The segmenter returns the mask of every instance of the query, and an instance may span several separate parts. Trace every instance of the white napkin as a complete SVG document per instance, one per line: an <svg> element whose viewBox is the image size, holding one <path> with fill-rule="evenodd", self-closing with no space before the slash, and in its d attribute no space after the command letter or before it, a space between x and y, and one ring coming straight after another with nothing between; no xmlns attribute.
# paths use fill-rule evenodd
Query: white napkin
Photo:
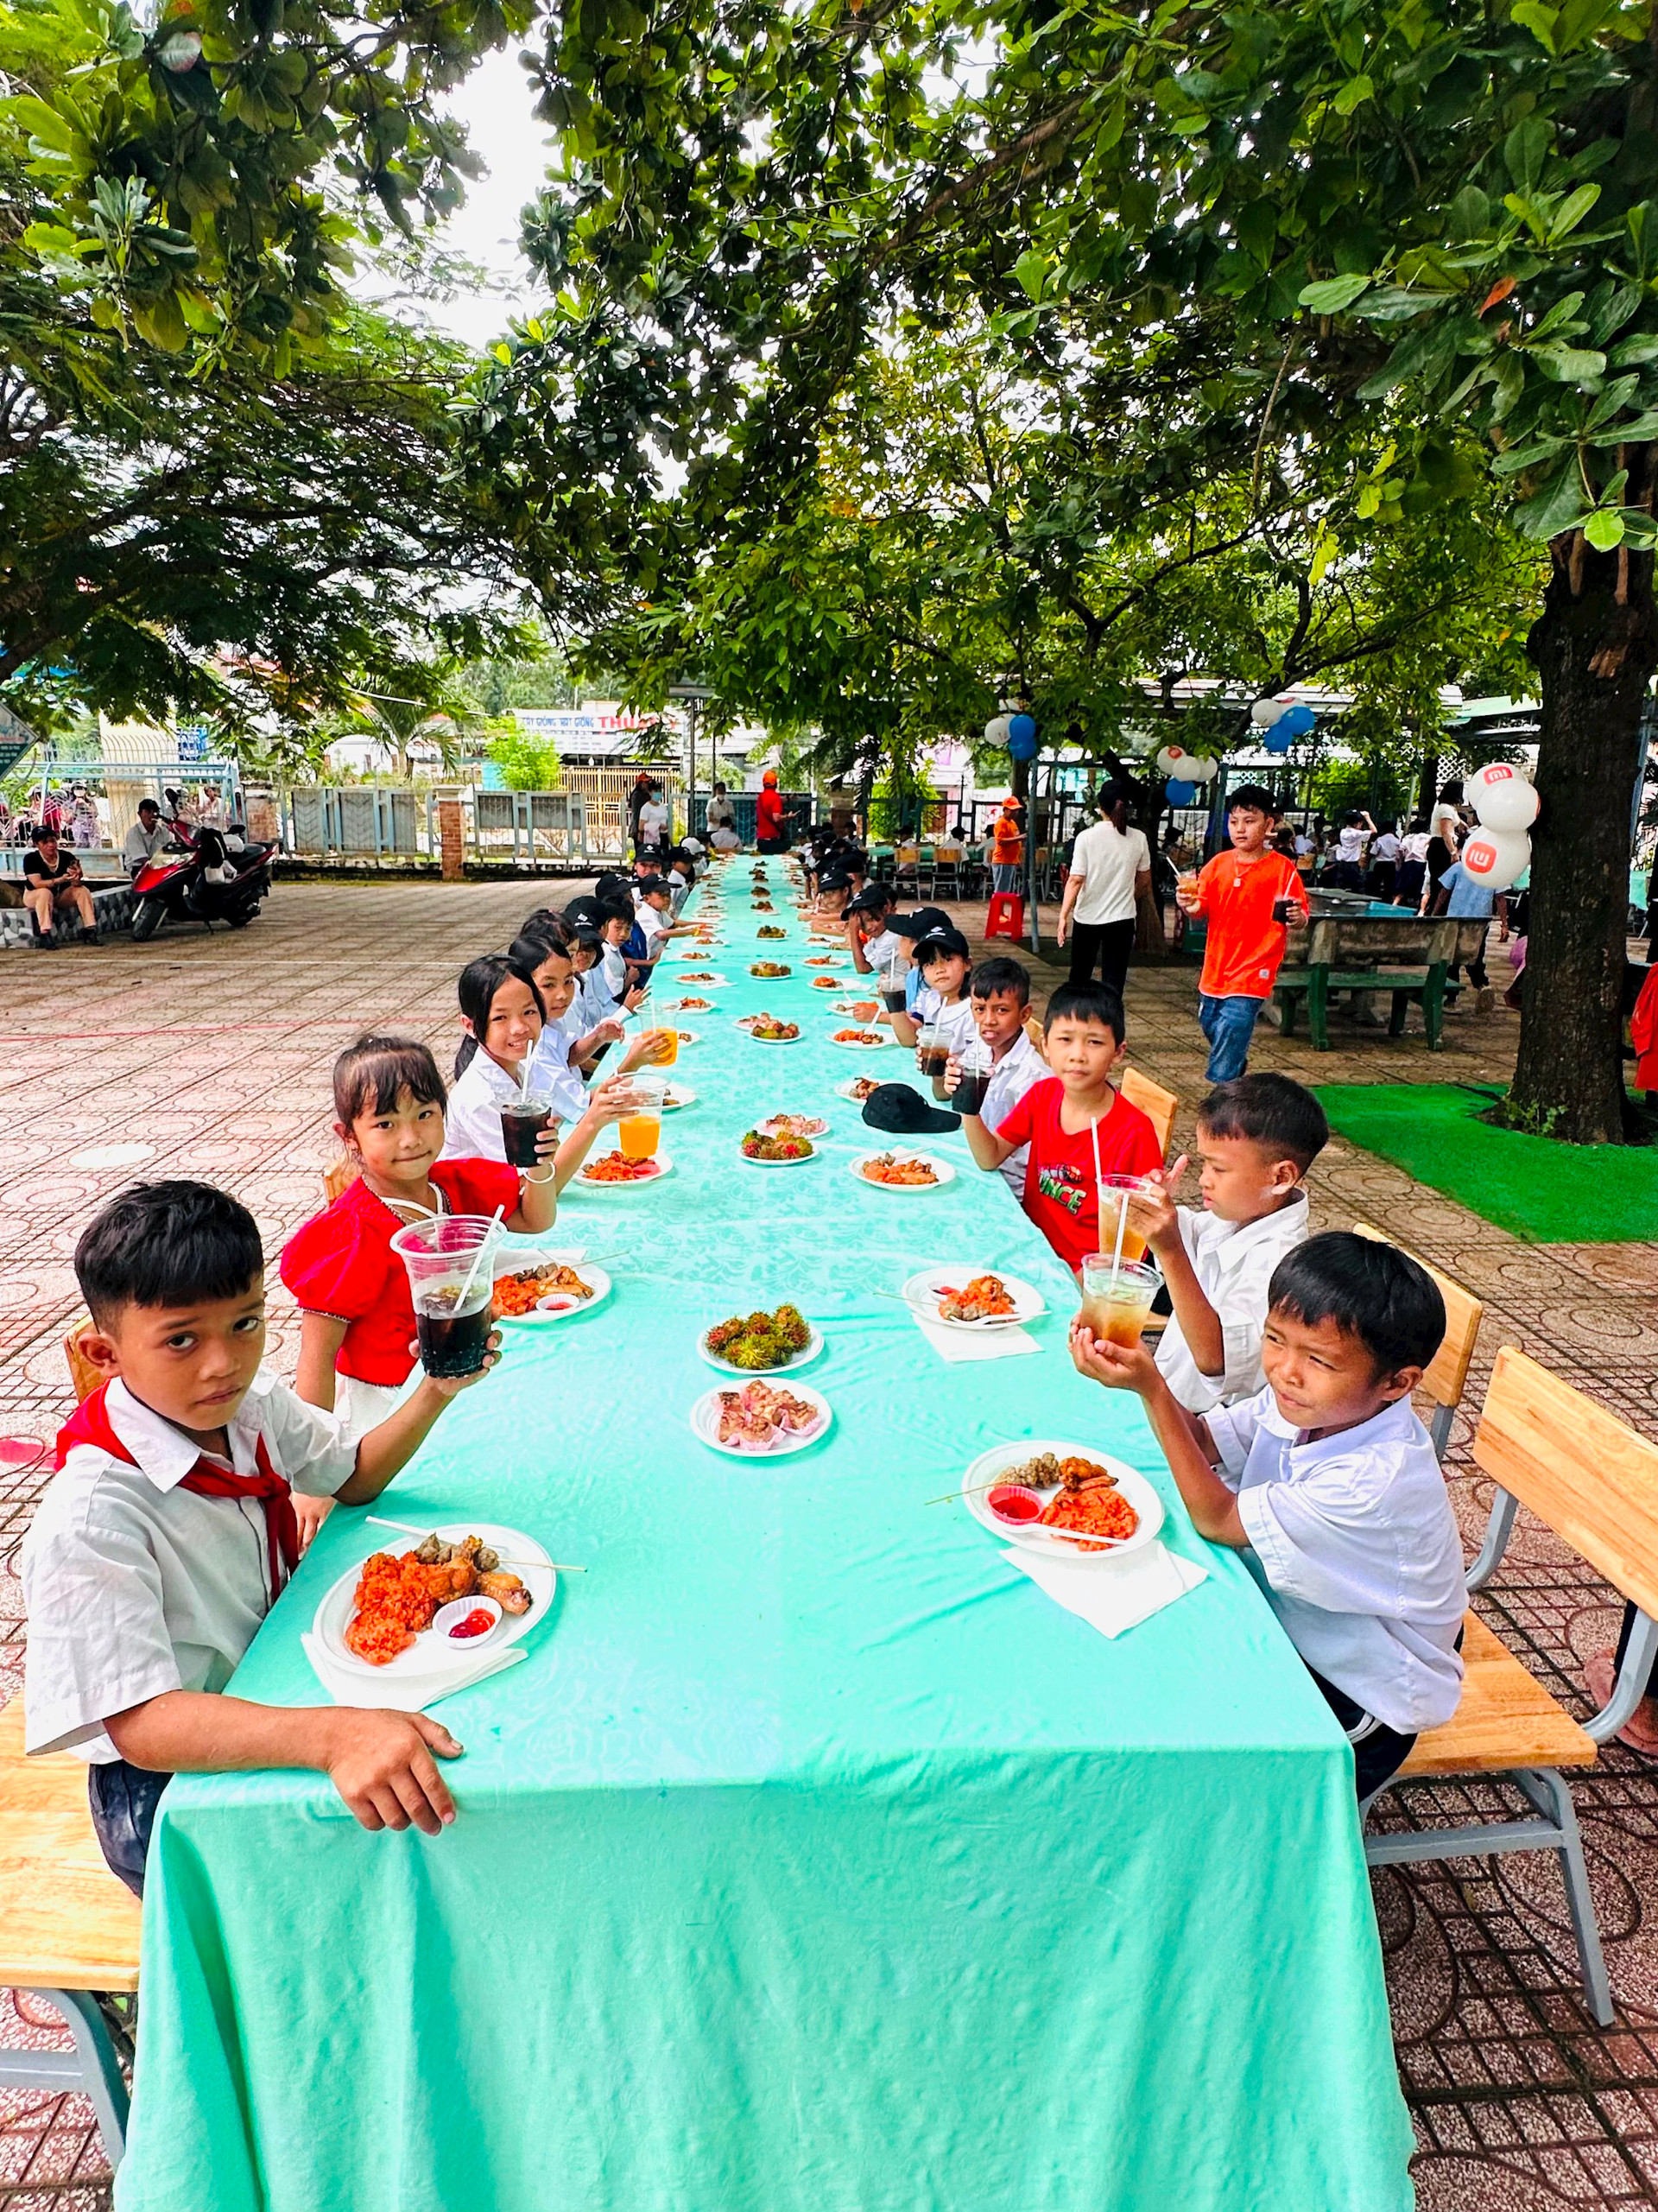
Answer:
<svg viewBox="0 0 1658 2212"><path fill-rule="evenodd" d="M971 1334L946 1327L912 1314L917 1326L927 1343L947 1365L972 1363L1039 1352L1042 1347L1024 1328L1014 1325L990 1331Z"/></svg>
<svg viewBox="0 0 1658 2212"><path fill-rule="evenodd" d="M317 1677L337 1705L417 1712L459 1690L518 1663L528 1655L522 1642L458 1659L445 1667L420 1676L389 1676L376 1682L337 1666L315 1636L309 1631L301 1632L301 1645Z"/></svg>
<svg viewBox="0 0 1658 2212"><path fill-rule="evenodd" d="M1174 1552L1159 1541L1119 1562L1088 1564L1051 1559L1024 1549L1009 1549L1001 1556L1032 1579L1046 1594L1110 1638L1117 1637L1194 1588L1209 1575L1207 1568Z"/></svg>

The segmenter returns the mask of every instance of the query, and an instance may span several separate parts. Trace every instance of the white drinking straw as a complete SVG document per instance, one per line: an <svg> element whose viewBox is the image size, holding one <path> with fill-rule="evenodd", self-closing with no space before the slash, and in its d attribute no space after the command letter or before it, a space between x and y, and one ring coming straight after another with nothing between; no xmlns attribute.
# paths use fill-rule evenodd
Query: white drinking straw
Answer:
<svg viewBox="0 0 1658 2212"><path fill-rule="evenodd" d="M458 1315L464 1308L479 1265L492 1240L493 1232L502 1222L504 1214L504 1202L496 1209L484 1239L481 1240L456 1302L455 1310Z"/></svg>

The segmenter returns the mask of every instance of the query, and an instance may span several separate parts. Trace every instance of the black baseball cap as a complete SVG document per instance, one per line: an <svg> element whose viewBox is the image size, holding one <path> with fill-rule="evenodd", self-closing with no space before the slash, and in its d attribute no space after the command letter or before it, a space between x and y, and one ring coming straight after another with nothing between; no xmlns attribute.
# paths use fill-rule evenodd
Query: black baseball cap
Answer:
<svg viewBox="0 0 1658 2212"><path fill-rule="evenodd" d="M918 965L925 965L928 959L935 955L952 955L965 959L971 959L970 947L964 935L948 924L942 928L931 930L915 946L915 956Z"/></svg>
<svg viewBox="0 0 1658 2212"><path fill-rule="evenodd" d="M949 929L952 926L947 915L937 907L923 907L907 916L894 916L888 925L896 935L918 941L940 930Z"/></svg>
<svg viewBox="0 0 1658 2212"><path fill-rule="evenodd" d="M850 888L850 878L845 873L838 871L825 874L820 877L819 887L820 892L832 892Z"/></svg>
<svg viewBox="0 0 1658 2212"><path fill-rule="evenodd" d="M849 902L846 911L849 915L856 912L883 913L892 904L892 894L884 886L869 885Z"/></svg>
<svg viewBox="0 0 1658 2212"><path fill-rule="evenodd" d="M866 1125L890 1134L951 1133L960 1127L960 1116L931 1106L912 1086L898 1083L879 1084L864 1102L861 1115Z"/></svg>

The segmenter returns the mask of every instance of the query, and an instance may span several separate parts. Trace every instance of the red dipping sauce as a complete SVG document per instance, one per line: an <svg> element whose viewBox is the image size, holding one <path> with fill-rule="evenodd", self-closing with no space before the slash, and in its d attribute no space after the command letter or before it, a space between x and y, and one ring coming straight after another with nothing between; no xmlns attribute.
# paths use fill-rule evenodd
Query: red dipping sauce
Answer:
<svg viewBox="0 0 1658 2212"><path fill-rule="evenodd" d="M471 1639L487 1633L495 1624L495 1616L486 1609L478 1607L449 1629L448 1635L452 1640Z"/></svg>
<svg viewBox="0 0 1658 2212"><path fill-rule="evenodd" d="M993 1488L989 1492L987 1502L991 1512L997 1518L1010 1524L1024 1524L1037 1520L1042 1510L1041 1499L1032 1491L1020 1485L1004 1484Z"/></svg>

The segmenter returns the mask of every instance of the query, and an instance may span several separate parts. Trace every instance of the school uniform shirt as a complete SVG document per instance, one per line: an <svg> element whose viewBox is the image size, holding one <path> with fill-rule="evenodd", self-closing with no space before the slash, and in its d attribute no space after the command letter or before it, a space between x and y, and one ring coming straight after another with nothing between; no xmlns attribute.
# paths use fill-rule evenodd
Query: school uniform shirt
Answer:
<svg viewBox="0 0 1658 2212"><path fill-rule="evenodd" d="M1038 1082L1050 1078L1051 1072L1044 1057L1022 1028L1008 1052L994 1064L980 1117L985 1126L997 1131L1030 1088ZM1023 1146L1008 1157L999 1171L1016 1197L1022 1197L1028 1163L1028 1146Z"/></svg>
<svg viewBox="0 0 1658 2212"><path fill-rule="evenodd" d="M472 1159L505 1163L505 1143L500 1120L500 1106L520 1093L518 1078L502 1068L480 1047L450 1090L446 1112L446 1141L439 1160Z"/></svg>
<svg viewBox="0 0 1658 2212"><path fill-rule="evenodd" d="M622 998L627 987L627 961L622 948L606 942L602 948L599 966L604 983L609 989L612 1005Z"/></svg>
<svg viewBox="0 0 1658 2212"><path fill-rule="evenodd" d="M1348 826L1342 828L1338 838L1338 858L1342 863L1357 864L1363 859L1365 833L1360 827Z"/></svg>
<svg viewBox="0 0 1658 2212"><path fill-rule="evenodd" d="M1073 1270L1099 1248L1094 1135L1086 1125L1073 1136L1064 1131L1060 1122L1064 1088L1057 1077L1035 1081L995 1129L1004 1142L1029 1148L1022 1201L1028 1217L1041 1229L1054 1250ZM1146 1175L1161 1167L1163 1156L1149 1117L1115 1092L1111 1107L1098 1125L1098 1175Z"/></svg>
<svg viewBox="0 0 1658 2212"><path fill-rule="evenodd" d="M1412 832L1402 840L1401 847L1402 857L1407 863L1424 864L1431 839L1428 832Z"/></svg>
<svg viewBox="0 0 1658 2212"><path fill-rule="evenodd" d="M1402 1733L1416 1733L1450 1720L1459 1702L1463 1667L1455 1643L1467 1604L1460 1539L1433 1443L1407 1400L1394 1404L1356 1428L1309 1442L1278 1413L1269 1388L1254 1398L1205 1417L1250 1545L1246 1558L1291 1641L1308 1665L1383 1724Z"/></svg>
<svg viewBox="0 0 1658 2212"><path fill-rule="evenodd" d="M668 924L662 915L651 906L642 903L636 914L636 928L644 940L640 957L648 960L653 958L667 932Z"/></svg>
<svg viewBox="0 0 1658 2212"><path fill-rule="evenodd" d="M1370 856L1373 861L1384 864L1396 861L1400 856L1401 840L1394 832L1384 830L1376 836L1370 847Z"/></svg>
<svg viewBox="0 0 1658 2212"><path fill-rule="evenodd" d="M171 1690L222 1691L274 1601L264 1509L256 1499L205 1496L180 1487L202 1456L199 1446L137 1400L118 1378L104 1392L104 1414L130 1465L96 1444L74 1442L48 1486L23 1541L21 1566L28 1622L24 1695L26 1749L32 1753L70 1749L90 1764L108 1764L120 1756L102 1725L108 1717ZM256 1474L256 1440L263 1439L270 1468L307 1495L332 1496L353 1474L356 1446L343 1442L336 1417L303 1402L285 1385L262 1369L227 1428L232 1471Z"/></svg>
<svg viewBox="0 0 1658 2212"><path fill-rule="evenodd" d="M1306 885L1292 859L1270 851L1251 864L1240 865L1234 851L1216 855L1201 871L1197 880L1197 911L1209 919L1206 952L1199 990L1204 996L1269 998L1287 945L1287 927L1272 920L1272 905L1280 898L1292 898L1306 913L1308 904Z"/></svg>
<svg viewBox="0 0 1658 2212"><path fill-rule="evenodd" d="M928 1024L942 1030L952 1050L959 1050L977 1034L971 999L965 996L953 1004L946 1004L936 988L924 984L916 995L913 1016L917 1024Z"/></svg>
<svg viewBox="0 0 1658 2212"><path fill-rule="evenodd" d="M614 1015L617 1009L617 998L611 990L602 961L580 975L578 980L578 994L573 1008L579 1016L579 1036L588 1035L602 1021Z"/></svg>
<svg viewBox="0 0 1658 2212"><path fill-rule="evenodd" d="M349 1325L335 1360L337 1373L378 1386L397 1386L405 1380L416 1362L408 1347L414 1340L415 1321L406 1267L389 1241L396 1232L421 1217L416 1210L389 1207L359 1176L323 1211L299 1226L282 1248L278 1271L302 1312L316 1313ZM500 1206L511 1214L520 1202L519 1171L482 1157L452 1159L445 1157L432 1167L429 1179L438 1194L442 1212L491 1216Z"/></svg>
<svg viewBox="0 0 1658 2212"><path fill-rule="evenodd" d="M529 1087L533 1093L549 1098L555 1115L566 1128L584 1115L589 1098L583 1081L568 1060L570 1039L559 1026L548 1024L530 1055Z"/></svg>
<svg viewBox="0 0 1658 2212"><path fill-rule="evenodd" d="M1215 1406L1256 1396L1265 1385L1261 1353L1271 1277L1280 1260L1308 1235L1308 1207L1305 1192L1298 1189L1286 1205L1253 1222L1225 1222L1209 1211L1182 1207L1177 1213L1182 1242L1199 1283L1222 1325L1224 1368L1218 1375L1206 1375L1199 1367L1174 1317L1170 1318L1156 1351L1156 1362L1178 1402L1193 1414L1206 1415Z"/></svg>
<svg viewBox="0 0 1658 2212"><path fill-rule="evenodd" d="M1450 893L1446 912L1450 918L1490 918L1493 913L1496 894L1470 878L1462 862L1459 859L1447 867L1439 879L1439 890Z"/></svg>
<svg viewBox="0 0 1658 2212"><path fill-rule="evenodd" d="M1093 928L1131 919L1135 914L1135 878L1151 869L1149 846L1142 832L1135 827L1121 833L1110 821L1101 821L1078 834L1069 865L1070 874L1086 878L1072 914L1075 923Z"/></svg>
<svg viewBox="0 0 1658 2212"><path fill-rule="evenodd" d="M880 971L892 960L906 954L908 943L890 929L883 928L879 933L865 941L863 947L864 957L873 970Z"/></svg>

